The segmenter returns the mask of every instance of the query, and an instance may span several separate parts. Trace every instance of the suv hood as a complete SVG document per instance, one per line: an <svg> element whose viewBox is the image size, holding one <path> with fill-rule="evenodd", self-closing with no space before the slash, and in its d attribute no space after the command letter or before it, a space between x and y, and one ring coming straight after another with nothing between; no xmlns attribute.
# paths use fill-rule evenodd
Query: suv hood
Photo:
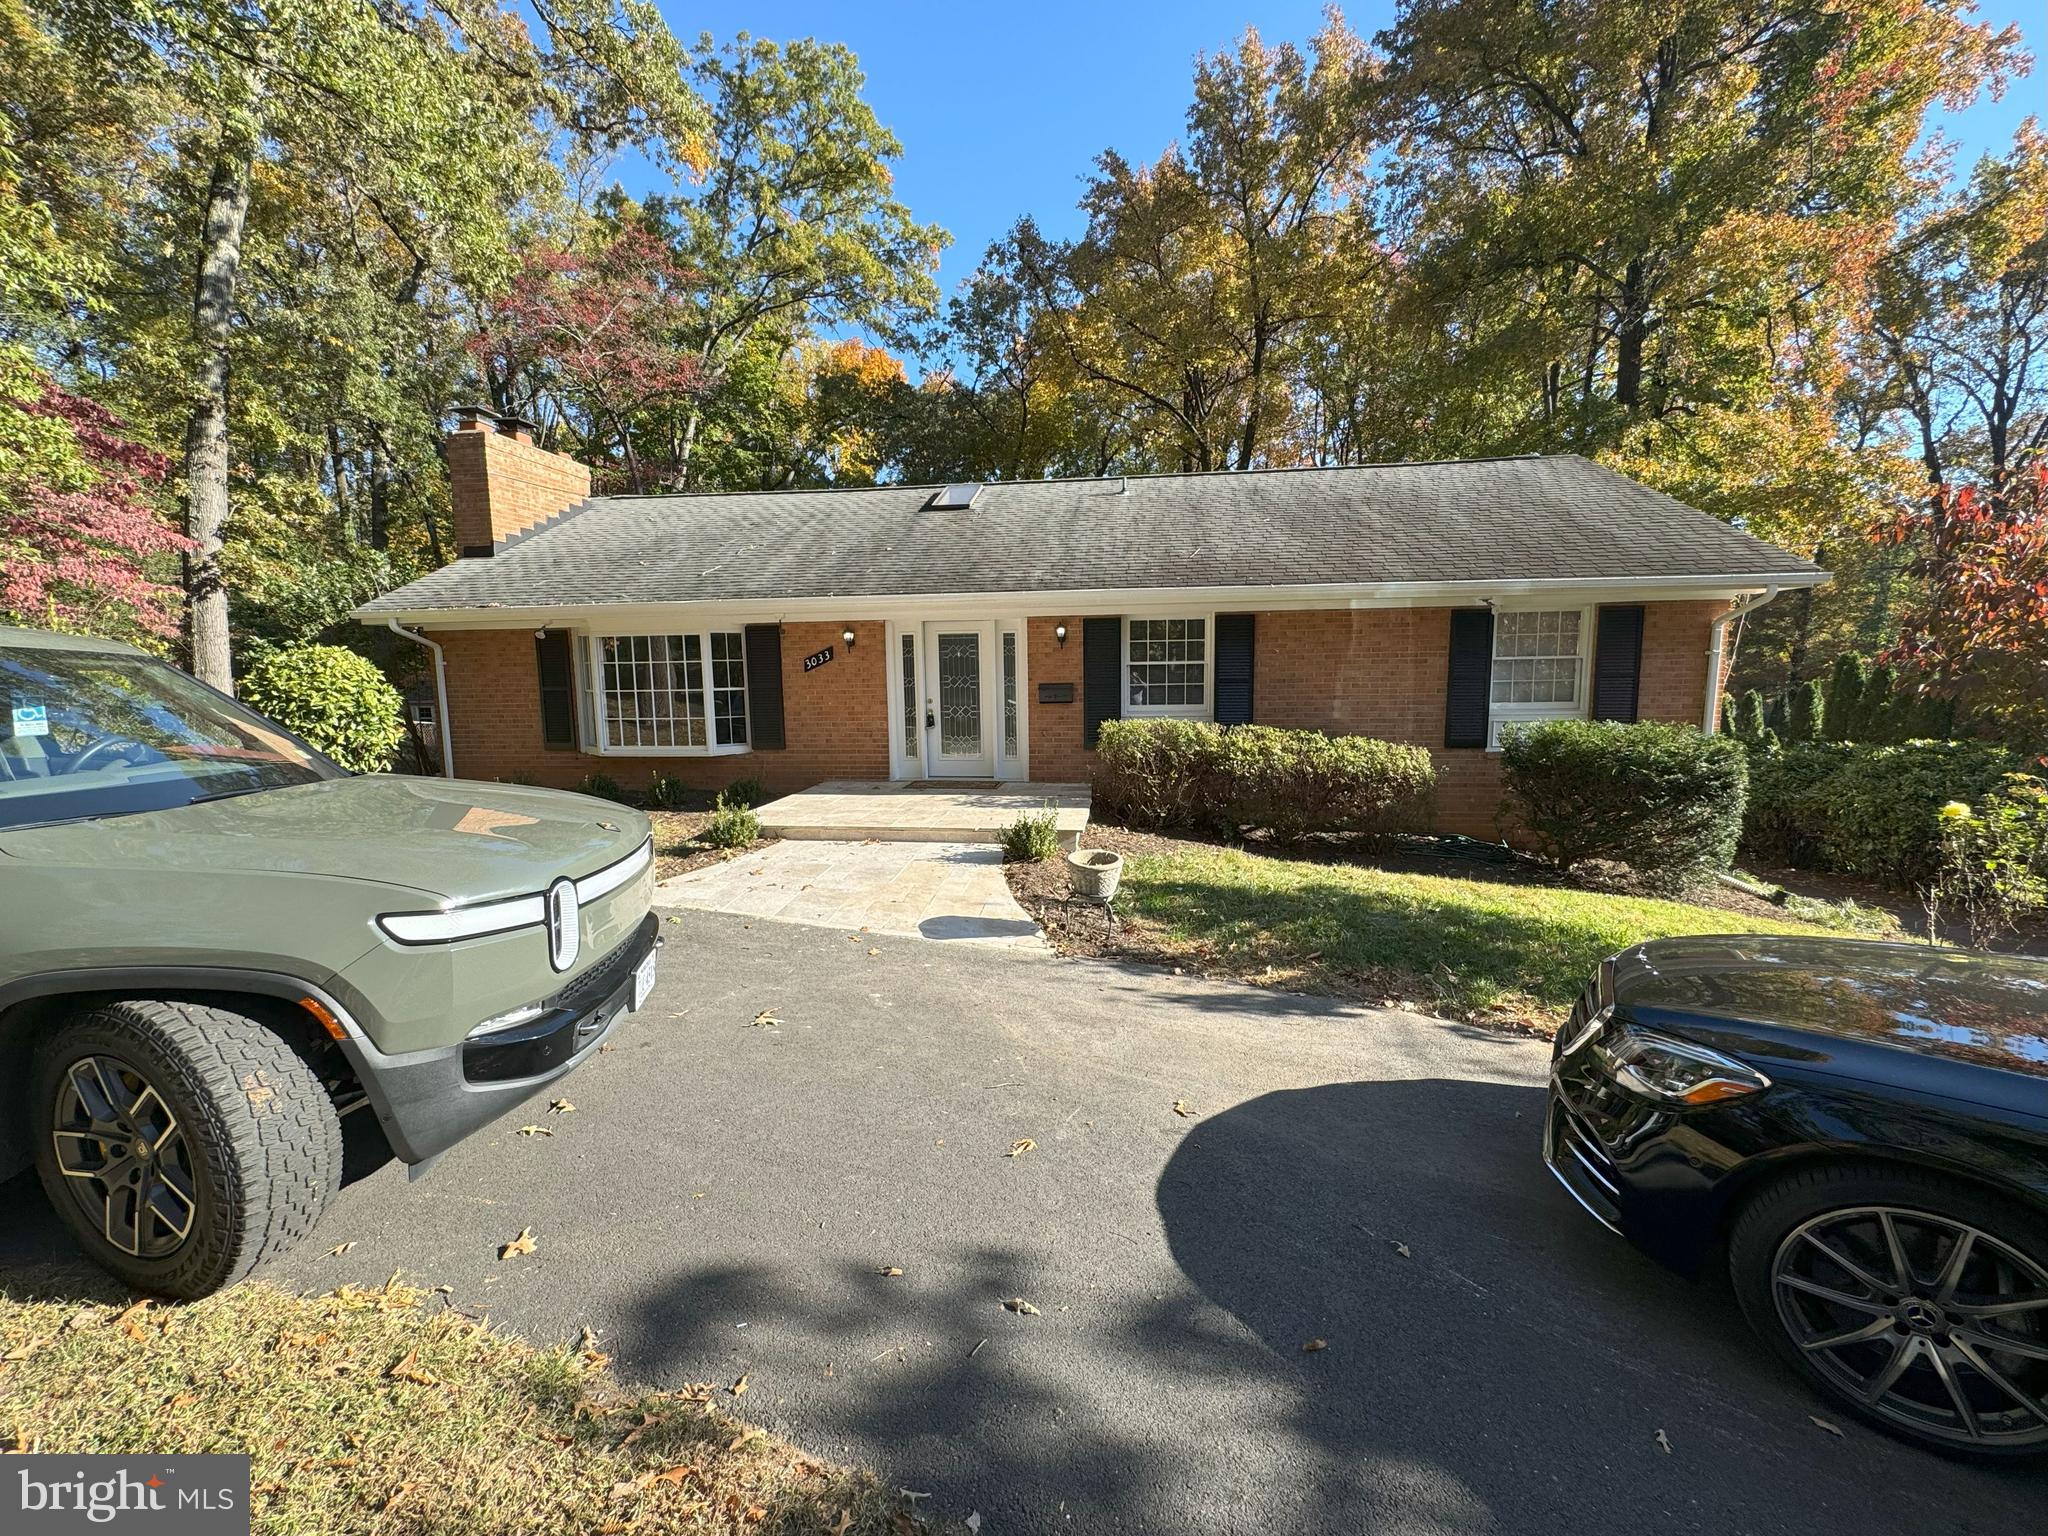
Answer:
<svg viewBox="0 0 2048 1536"><path fill-rule="evenodd" d="M411 888L446 901L467 903L539 891L558 875L585 876L634 851L651 833L647 818L628 807L568 792L466 781L377 775L328 780L159 811L0 832L0 853L42 862L94 867L189 865L364 880Z"/></svg>
<svg viewBox="0 0 2048 1536"><path fill-rule="evenodd" d="M1741 1053L1820 1067L1860 1048L1882 1047L2048 1080L2048 962L1919 945L1768 936L1656 940L1615 957L1614 999L1629 1015L1699 1035L1714 1034Z"/></svg>

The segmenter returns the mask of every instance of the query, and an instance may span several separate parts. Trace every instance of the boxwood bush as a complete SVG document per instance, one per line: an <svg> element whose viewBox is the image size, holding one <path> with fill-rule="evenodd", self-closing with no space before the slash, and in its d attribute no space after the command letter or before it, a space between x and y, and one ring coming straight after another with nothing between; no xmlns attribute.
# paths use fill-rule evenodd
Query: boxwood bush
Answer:
<svg viewBox="0 0 2048 1536"><path fill-rule="evenodd" d="M379 772L390 766L403 734L402 697L373 662L340 646L309 644L267 650L250 666L239 685L242 700L286 727L348 771L359 773Z"/></svg>
<svg viewBox="0 0 2048 1536"><path fill-rule="evenodd" d="M1557 720L1508 727L1503 733L1504 828L1520 832L1535 851L1566 868L1593 858L1619 861L1656 885L1679 888L1731 863L1739 837L1748 787L1748 758L1741 742L1684 725Z"/></svg>
<svg viewBox="0 0 2048 1536"><path fill-rule="evenodd" d="M1225 728L1206 722L1163 718L1105 722L1100 735L1094 793L1104 812L1132 825L1236 834L1259 827L1286 841L1320 832L1378 834L1427 830L1433 811L1434 767L1427 750L1364 737L1246 725Z"/></svg>
<svg viewBox="0 0 2048 1536"><path fill-rule="evenodd" d="M1901 887L1921 886L1934 877L1941 862L1942 807L1952 801L1975 806L2003 777L2022 766L2013 752L1979 742L1924 740L1891 745L1832 742L1757 749L1744 846L1761 860L1871 878Z"/></svg>

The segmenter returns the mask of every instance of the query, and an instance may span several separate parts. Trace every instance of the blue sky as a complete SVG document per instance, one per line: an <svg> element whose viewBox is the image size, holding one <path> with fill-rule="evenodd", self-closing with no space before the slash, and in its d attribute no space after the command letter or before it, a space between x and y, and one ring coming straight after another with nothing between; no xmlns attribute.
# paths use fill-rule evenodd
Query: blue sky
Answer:
<svg viewBox="0 0 2048 1536"><path fill-rule="evenodd" d="M1077 234L1081 222L1074 205L1095 154L1110 146L1135 160L1152 158L1182 130L1195 55L1226 46L1249 24L1269 40L1305 40L1319 24L1323 0L1178 0L1171 4L1061 0L831 3L827 0L715 0L693 5L660 0L669 24L686 42L705 30L723 39L741 30L778 41L805 35L848 44L865 67L870 104L905 144L897 170L900 197L920 220L939 223L955 237L940 272L947 293L974 268L987 244L1028 211L1050 235ZM2039 68L1997 102L1984 101L1944 125L1970 157L2008 144L2016 124L2030 111L2048 116L2044 74ZM1980 17L1996 24L2022 22L2031 51L2047 46L2038 0L1981 0ZM1374 0L1345 8L1352 27L1368 36L1389 23L1393 0Z"/></svg>

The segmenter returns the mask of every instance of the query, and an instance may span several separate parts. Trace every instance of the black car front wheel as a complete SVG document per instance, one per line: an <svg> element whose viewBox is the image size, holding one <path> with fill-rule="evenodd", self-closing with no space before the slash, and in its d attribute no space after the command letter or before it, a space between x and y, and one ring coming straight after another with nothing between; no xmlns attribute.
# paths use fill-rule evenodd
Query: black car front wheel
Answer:
<svg viewBox="0 0 2048 1536"><path fill-rule="evenodd" d="M262 1022L225 1009L188 1002L122 1001L104 1004L56 1028L38 1047L31 1085L35 1157L42 1183L61 1217L96 1263L141 1290L189 1300L228 1286L308 1233L337 1189L343 1161L340 1125L330 1097L306 1062Z"/></svg>
<svg viewBox="0 0 2048 1536"><path fill-rule="evenodd" d="M1893 1432L1945 1450L1995 1457L2048 1455L2048 1224L2031 1211L1971 1186L1914 1170L1822 1166L1788 1175L1751 1201L1736 1223L1729 1248L1733 1282L1748 1320L1796 1370L1855 1415Z"/></svg>

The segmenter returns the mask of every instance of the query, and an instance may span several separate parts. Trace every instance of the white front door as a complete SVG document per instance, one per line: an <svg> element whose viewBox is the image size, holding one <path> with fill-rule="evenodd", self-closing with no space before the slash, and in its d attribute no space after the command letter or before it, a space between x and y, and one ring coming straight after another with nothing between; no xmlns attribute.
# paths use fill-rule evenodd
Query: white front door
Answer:
<svg viewBox="0 0 2048 1536"><path fill-rule="evenodd" d="M995 668L995 625L987 623L926 623L922 660L922 701L927 771L934 777L990 778L995 770L994 727L1001 708Z"/></svg>

